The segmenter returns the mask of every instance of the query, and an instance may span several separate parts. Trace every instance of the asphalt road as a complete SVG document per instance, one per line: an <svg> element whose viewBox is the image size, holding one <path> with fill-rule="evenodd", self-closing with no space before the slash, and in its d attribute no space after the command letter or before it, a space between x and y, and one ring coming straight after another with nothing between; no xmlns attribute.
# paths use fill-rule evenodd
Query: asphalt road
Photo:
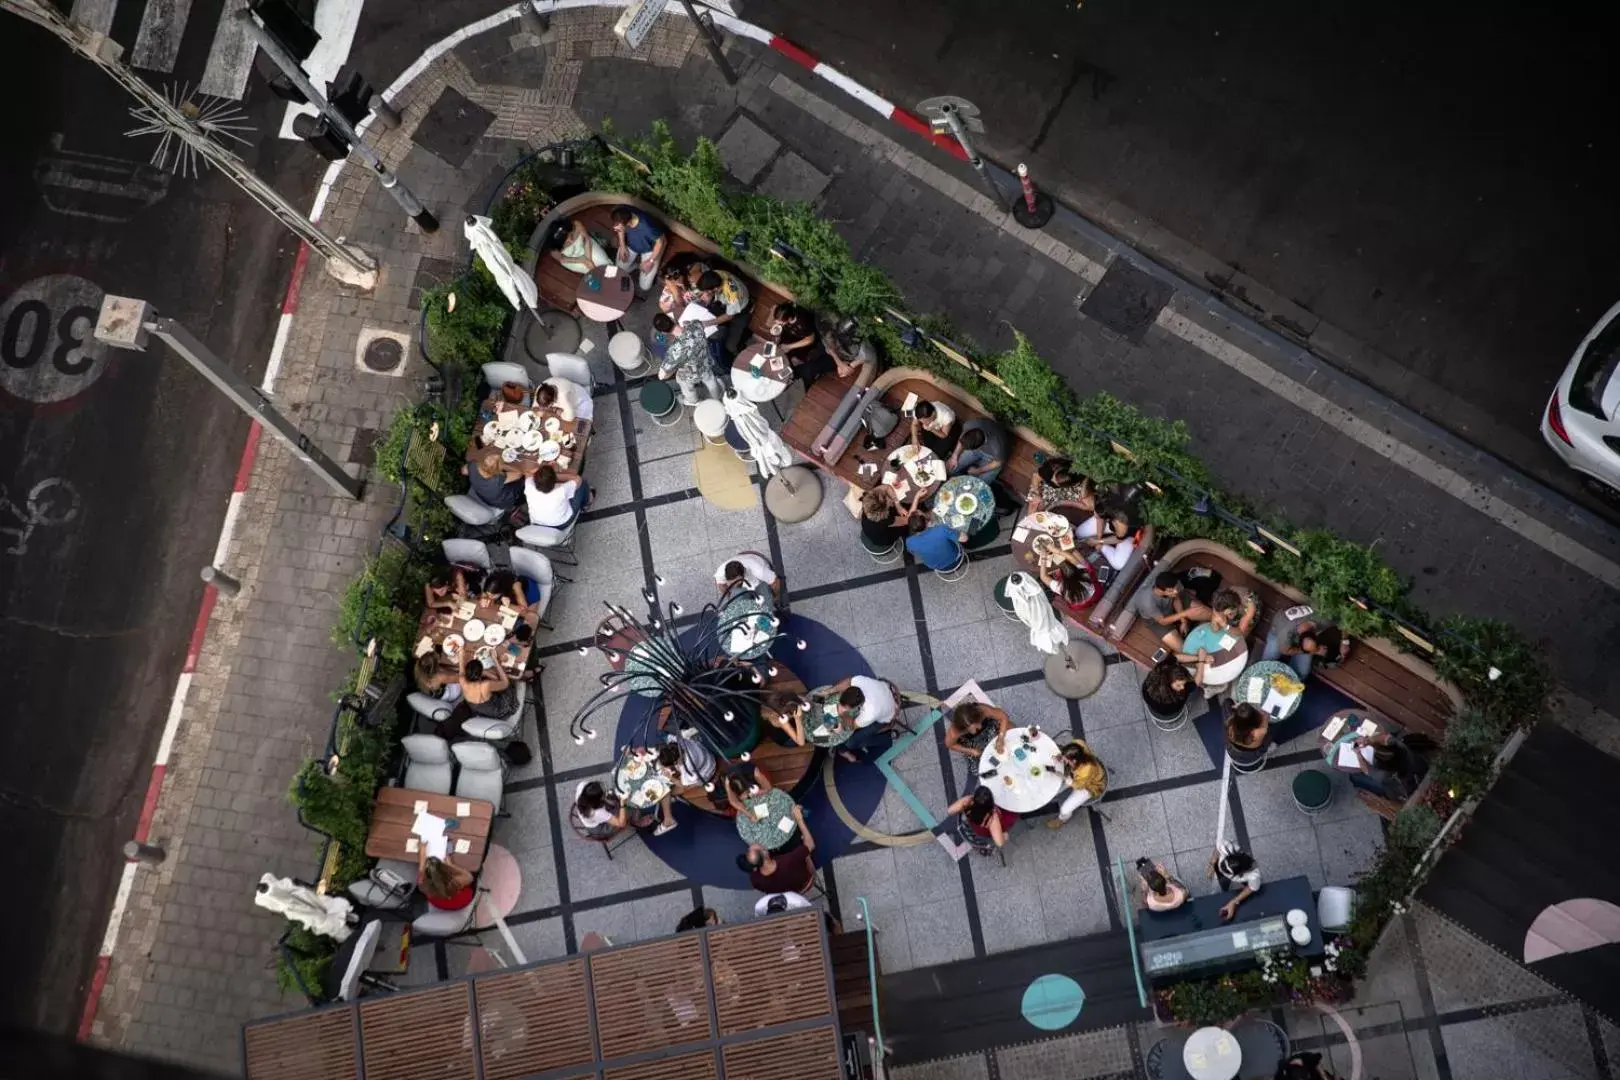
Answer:
<svg viewBox="0 0 1620 1080"><path fill-rule="evenodd" d="M817 0L749 0L745 17L797 42L902 106L947 92L966 97L982 109L987 153L1003 162L1029 161L1041 182L1081 207L1117 203L1241 271L1394 360L1359 365L1354 372L1404 403L1539 478L1582 498L1572 476L1542 444L1537 429L1549 392L1582 336L1620 294L1620 202L1614 195L1620 89L1608 58L1618 34L1613 5L1566 5L1581 14L1503 4L1292 3L1280 0L1210 5L1161 0Z"/></svg>
<svg viewBox="0 0 1620 1080"><path fill-rule="evenodd" d="M265 362L296 245L278 225L217 174L186 181L143 166L153 144L121 136L132 124L122 90L42 30L0 13L0 70L13 97L26 96L30 107L12 110L0 170L0 467L0 636L8 653L0 688L10 719L0 736L0 835L5 835L10 881L0 925L7 977L0 981L0 1015L55 1032L73 1032L122 864L121 846L132 833L202 592L198 570L211 560L248 421L160 343L144 354L100 350L89 334L103 291L145 298L189 327L240 370L257 376ZM284 171L280 189L307 205L318 172L300 147L287 145L245 155L268 177ZM249 100L252 121L269 131L270 112L261 87Z"/></svg>

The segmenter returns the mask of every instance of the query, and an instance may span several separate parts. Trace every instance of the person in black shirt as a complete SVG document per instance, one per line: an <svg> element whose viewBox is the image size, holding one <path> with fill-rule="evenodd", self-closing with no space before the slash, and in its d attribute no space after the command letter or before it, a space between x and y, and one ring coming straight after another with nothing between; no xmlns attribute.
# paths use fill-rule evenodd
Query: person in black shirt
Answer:
<svg viewBox="0 0 1620 1080"><path fill-rule="evenodd" d="M782 355L786 356L797 378L801 379L807 388L821 377L834 371L836 365L821 344L813 317L804 309L790 302L784 302L775 309L769 330Z"/></svg>
<svg viewBox="0 0 1620 1080"><path fill-rule="evenodd" d="M908 507L901 507L888 487L879 487L867 492L862 498L861 531L863 536L875 550L884 550L903 540L907 533L907 525L916 508L916 500Z"/></svg>
<svg viewBox="0 0 1620 1080"><path fill-rule="evenodd" d="M522 498L523 491L519 473L509 474L503 463L500 450L491 447L469 452L469 461L466 470L471 494L486 505L499 510L508 510L516 507Z"/></svg>

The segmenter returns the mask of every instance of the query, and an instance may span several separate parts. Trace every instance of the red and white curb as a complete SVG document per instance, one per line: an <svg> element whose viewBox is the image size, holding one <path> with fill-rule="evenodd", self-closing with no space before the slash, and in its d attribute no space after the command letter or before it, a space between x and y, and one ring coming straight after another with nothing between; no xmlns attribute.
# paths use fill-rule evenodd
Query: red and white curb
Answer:
<svg viewBox="0 0 1620 1080"><path fill-rule="evenodd" d="M960 159L967 160L955 140L933 133L926 121L864 87L795 43L736 17L713 10L714 22L731 33L760 43L785 56L886 119L933 142L936 146ZM165 723L133 839L146 844L161 794L168 763L218 593L211 583L205 588ZM77 1038L83 1042L91 1035L140 863L129 859L123 869L80 1019ZM277 324L261 388L272 394L280 371L310 254L309 246L300 244ZM391 99L446 52L468 39L519 17L521 3L465 26L428 48L383 94ZM212 563L224 570L243 500L252 474L262 430L257 421L250 427ZM595 7L623 9L627 0L534 0L532 8L542 14ZM313 201L311 218L318 220L345 163L336 161L327 168ZM364 133L370 122L359 125Z"/></svg>

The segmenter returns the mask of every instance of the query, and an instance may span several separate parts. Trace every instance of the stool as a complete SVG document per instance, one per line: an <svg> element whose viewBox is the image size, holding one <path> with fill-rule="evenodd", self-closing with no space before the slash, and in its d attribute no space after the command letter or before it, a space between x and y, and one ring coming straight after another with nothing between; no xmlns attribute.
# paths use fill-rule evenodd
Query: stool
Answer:
<svg viewBox="0 0 1620 1080"><path fill-rule="evenodd" d="M636 377L650 372L651 367L644 344L640 336L630 331L622 331L613 335L608 342L608 353L611 361L628 378Z"/></svg>
<svg viewBox="0 0 1620 1080"><path fill-rule="evenodd" d="M664 380L650 380L642 385L640 393L640 403L655 424L662 427L669 427L679 422L683 413L683 408L675 393Z"/></svg>
<svg viewBox="0 0 1620 1080"><path fill-rule="evenodd" d="M753 450L734 423L728 423L725 432L725 441L741 461L748 462L753 462Z"/></svg>
<svg viewBox="0 0 1620 1080"><path fill-rule="evenodd" d="M1008 619L1015 622L1019 621L1014 605L1008 593L1008 586L1012 576L1010 573L998 580L994 587L994 596L996 604Z"/></svg>
<svg viewBox="0 0 1620 1080"><path fill-rule="evenodd" d="M863 547L878 565L890 565L896 562L901 558L900 545L899 541L892 542L887 548L883 548L876 544L862 532L861 539Z"/></svg>
<svg viewBox="0 0 1620 1080"><path fill-rule="evenodd" d="M969 550L975 550L987 546L995 541L999 534L999 523L993 515L990 520L980 529L969 536L964 546Z"/></svg>
<svg viewBox="0 0 1620 1080"><path fill-rule="evenodd" d="M1307 769L1296 775L1292 783L1292 792L1296 806L1305 814L1313 816L1322 812L1332 804L1334 794L1332 780L1325 772L1315 769Z"/></svg>
<svg viewBox="0 0 1620 1080"><path fill-rule="evenodd" d="M716 445L725 445L725 431L729 421L723 405L718 400L708 399L697 404L694 408L694 424L707 442Z"/></svg>
<svg viewBox="0 0 1620 1080"><path fill-rule="evenodd" d="M940 580L951 582L962 580L968 572L969 562L966 552L962 550L957 561L950 567L942 570L938 569L933 571Z"/></svg>

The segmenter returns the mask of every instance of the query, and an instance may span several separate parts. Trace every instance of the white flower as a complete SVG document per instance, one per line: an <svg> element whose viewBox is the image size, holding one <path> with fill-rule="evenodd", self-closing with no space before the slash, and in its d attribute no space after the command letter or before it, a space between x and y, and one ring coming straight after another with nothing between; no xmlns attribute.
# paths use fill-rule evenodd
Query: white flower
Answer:
<svg viewBox="0 0 1620 1080"><path fill-rule="evenodd" d="M1310 969L1310 973L1313 978L1319 978L1322 974L1322 968L1319 966L1312 966Z"/></svg>
<svg viewBox="0 0 1620 1080"><path fill-rule="evenodd" d="M1331 959L1325 962L1324 966L1327 971L1332 972L1336 971L1336 963Z"/></svg>

